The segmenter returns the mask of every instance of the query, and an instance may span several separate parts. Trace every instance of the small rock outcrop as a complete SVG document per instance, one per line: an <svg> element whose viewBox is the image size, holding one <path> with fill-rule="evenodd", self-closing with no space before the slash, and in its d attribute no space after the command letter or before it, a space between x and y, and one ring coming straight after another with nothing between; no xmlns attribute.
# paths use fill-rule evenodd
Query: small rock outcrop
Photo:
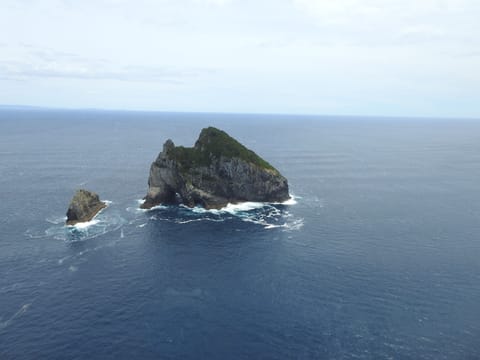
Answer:
<svg viewBox="0 0 480 360"><path fill-rule="evenodd" d="M141 207L147 209L160 204L172 204L180 202L189 207L193 207L198 205L208 209L223 207L229 203L238 203L247 201L264 202L281 202L289 199L288 181L274 167L224 132L213 127L209 127L202 130L198 139L193 147L175 146L172 140L167 140L163 146L163 150L152 164L148 181L149 188L144 202Z"/></svg>
<svg viewBox="0 0 480 360"><path fill-rule="evenodd" d="M93 219L97 213L101 210L106 207L106 203L101 201L96 193L81 189L77 191L72 199L68 208L66 224L69 225L74 225L81 222L87 222Z"/></svg>

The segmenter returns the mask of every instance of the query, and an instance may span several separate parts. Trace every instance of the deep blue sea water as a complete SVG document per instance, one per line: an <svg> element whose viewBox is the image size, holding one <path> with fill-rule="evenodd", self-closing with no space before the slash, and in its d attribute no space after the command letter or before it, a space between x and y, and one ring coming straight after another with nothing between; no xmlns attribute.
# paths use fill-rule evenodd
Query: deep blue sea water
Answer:
<svg viewBox="0 0 480 360"><path fill-rule="evenodd" d="M464 120L360 118L82 111L12 110L0 110L0 359L480 359L480 122ZM202 127L218 126L275 165L288 179L297 204L263 206L217 213L170 206L146 212L138 211L138 202L146 193L149 167L168 137L178 145L192 146ZM96 191L111 205L96 217L97 223L83 229L67 229L63 223L68 203L78 187Z"/></svg>

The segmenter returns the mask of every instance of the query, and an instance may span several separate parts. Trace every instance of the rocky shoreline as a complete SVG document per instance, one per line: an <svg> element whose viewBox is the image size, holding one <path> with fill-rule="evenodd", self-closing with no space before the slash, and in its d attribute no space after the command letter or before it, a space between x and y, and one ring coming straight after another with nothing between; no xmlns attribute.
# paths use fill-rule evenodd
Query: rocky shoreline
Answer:
<svg viewBox="0 0 480 360"><path fill-rule="evenodd" d="M149 209L158 205L181 204L190 207L201 206L207 209L219 209L231 204L247 202L281 203L290 199L288 181L278 170L251 150L247 148L223 131L213 127L203 128L193 147L176 146L171 139L167 140L155 161L151 164L148 182L148 191L140 208ZM82 189L76 192L68 207L66 224L71 225L92 220L107 204L100 199L97 193Z"/></svg>
<svg viewBox="0 0 480 360"><path fill-rule="evenodd" d="M283 202L290 198L287 179L281 175L279 171L263 159L223 131L210 126L202 130L198 139L193 147L175 146L172 140L167 140L163 146L163 150L152 164L148 181L148 192L141 207L147 209L162 204L171 204L180 203L190 207L201 206L207 209L219 209L230 203L238 203L250 201L257 202Z"/></svg>

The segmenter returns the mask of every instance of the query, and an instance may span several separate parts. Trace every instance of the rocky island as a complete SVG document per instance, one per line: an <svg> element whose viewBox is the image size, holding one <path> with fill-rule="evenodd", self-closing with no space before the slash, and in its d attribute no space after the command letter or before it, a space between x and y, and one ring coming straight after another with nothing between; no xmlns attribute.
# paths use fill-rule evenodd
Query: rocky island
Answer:
<svg viewBox="0 0 480 360"><path fill-rule="evenodd" d="M87 222L93 219L98 212L107 206L105 202L100 201L98 194L82 189L77 191L71 201L67 211L67 216L66 225L74 225L81 222Z"/></svg>
<svg viewBox="0 0 480 360"><path fill-rule="evenodd" d="M249 201L262 202L282 202L289 199L288 181L273 166L223 131L213 127L209 127L202 130L198 139L193 147L175 146L172 140L167 140L163 146L163 150L152 164L148 181L148 192L141 207L145 209L149 209L160 204L182 203L188 207L201 206L207 209L217 209L225 206L229 203L237 203Z"/></svg>

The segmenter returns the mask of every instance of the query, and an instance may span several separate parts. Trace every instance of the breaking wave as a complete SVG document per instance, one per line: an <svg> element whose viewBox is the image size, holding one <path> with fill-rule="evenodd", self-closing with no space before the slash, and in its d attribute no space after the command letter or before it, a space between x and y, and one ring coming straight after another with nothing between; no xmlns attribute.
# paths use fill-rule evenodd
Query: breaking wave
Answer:
<svg viewBox="0 0 480 360"><path fill-rule="evenodd" d="M275 229L280 229L284 231L290 231L299 230L304 224L303 218L297 218L289 211L291 206L296 205L298 197L292 195L287 201L280 203L247 202L235 204L230 204L220 209L207 209L200 207L190 208L184 205L176 206L168 206L160 205L148 210L142 209L139 206L144 200L137 200L135 205L126 208L127 214L120 214L118 208L107 207L101 211L90 221L69 226L65 225L66 217L55 215L47 217L45 221L52 225L43 231L26 230L25 235L33 239L48 237L69 242L83 241L101 236L112 231L119 230L121 240L125 235L123 227L130 225L136 228L144 228L151 221L165 221L177 224L188 224L202 222L222 222L232 220L237 220L258 225L268 230ZM109 200L108 205L113 204Z"/></svg>
<svg viewBox="0 0 480 360"><path fill-rule="evenodd" d="M179 224L184 224L207 221L214 222L221 222L231 219L238 219L242 221L259 225L266 229L273 229L280 228L286 231L298 230L302 227L304 222L302 218L296 218L288 211L288 207L297 204L297 197L292 196L287 201L280 203L246 202L235 204L229 204L222 208L218 209L206 209L199 206L192 208L182 205L175 207L161 206L147 210L150 211L156 210L149 220L159 220L173 222Z"/></svg>
<svg viewBox="0 0 480 360"><path fill-rule="evenodd" d="M114 202L110 201L105 201L108 206L100 211L93 219L87 222L83 222L72 225L65 225L66 216L51 216L46 218L46 221L54 225L46 229L43 236L52 237L55 239L67 241L71 242L76 241L81 241L97 237L120 228L126 223L126 220L119 215L116 211L110 211L110 205ZM33 238L36 237L42 237L42 235L28 234L27 235Z"/></svg>

